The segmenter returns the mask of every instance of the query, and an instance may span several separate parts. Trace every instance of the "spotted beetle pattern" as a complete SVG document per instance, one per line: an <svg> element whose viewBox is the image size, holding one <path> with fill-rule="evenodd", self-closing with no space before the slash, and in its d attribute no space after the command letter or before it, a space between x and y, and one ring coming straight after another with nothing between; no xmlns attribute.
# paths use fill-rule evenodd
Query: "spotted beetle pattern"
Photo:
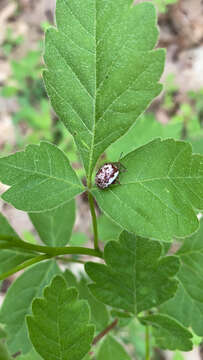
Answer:
<svg viewBox="0 0 203 360"><path fill-rule="evenodd" d="M108 187L112 184L116 182L118 180L119 172L119 163L106 163L99 169L96 175L95 180L96 185L101 189L104 189Z"/></svg>

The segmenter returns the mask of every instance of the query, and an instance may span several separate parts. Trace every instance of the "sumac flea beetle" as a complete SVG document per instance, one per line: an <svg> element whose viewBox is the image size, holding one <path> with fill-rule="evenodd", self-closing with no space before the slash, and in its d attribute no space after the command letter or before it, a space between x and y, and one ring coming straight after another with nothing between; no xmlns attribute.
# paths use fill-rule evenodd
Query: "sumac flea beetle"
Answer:
<svg viewBox="0 0 203 360"><path fill-rule="evenodd" d="M119 183L118 176L119 178L119 173L122 171L126 171L125 167L119 162L114 162L110 163L106 163L100 168L96 174L95 179L95 183L100 189L104 189L117 182L118 183Z"/></svg>

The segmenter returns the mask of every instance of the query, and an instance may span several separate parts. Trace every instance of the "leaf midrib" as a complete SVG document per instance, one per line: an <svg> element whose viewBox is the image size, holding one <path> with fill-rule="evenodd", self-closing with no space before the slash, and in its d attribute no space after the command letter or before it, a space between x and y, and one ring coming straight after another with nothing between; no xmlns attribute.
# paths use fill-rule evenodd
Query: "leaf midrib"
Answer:
<svg viewBox="0 0 203 360"><path fill-rule="evenodd" d="M39 172L39 171L27 169L19 167L14 165L8 164L6 164L6 166L16 169L21 170L25 172L30 173L28 176L32 175L36 175L36 174L44 177L50 179L52 179L69 184L71 184L73 186L81 188L82 186L71 182L66 180L66 179L56 177L52 175L50 175L43 173Z"/></svg>
<svg viewBox="0 0 203 360"><path fill-rule="evenodd" d="M97 44L97 0L95 0L95 13L94 26L94 30L95 54L94 52L95 60L95 79L94 88L93 107L93 120L92 135L92 139L90 147L89 168L88 166L87 182L90 187L91 186L91 182L92 172L93 171L92 166L94 150L95 137L96 125L96 109L97 89L97 50L96 52Z"/></svg>

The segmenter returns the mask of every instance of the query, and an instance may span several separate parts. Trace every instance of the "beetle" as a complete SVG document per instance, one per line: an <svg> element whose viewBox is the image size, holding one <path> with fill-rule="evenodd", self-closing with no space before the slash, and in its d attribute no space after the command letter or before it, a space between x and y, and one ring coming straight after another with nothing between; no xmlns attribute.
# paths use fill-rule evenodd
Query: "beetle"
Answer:
<svg viewBox="0 0 203 360"><path fill-rule="evenodd" d="M119 162L111 162L103 164L96 174L95 179L95 183L100 189L104 189L117 182L118 184L119 182L118 177L119 179L119 173L122 171L126 171L125 167Z"/></svg>

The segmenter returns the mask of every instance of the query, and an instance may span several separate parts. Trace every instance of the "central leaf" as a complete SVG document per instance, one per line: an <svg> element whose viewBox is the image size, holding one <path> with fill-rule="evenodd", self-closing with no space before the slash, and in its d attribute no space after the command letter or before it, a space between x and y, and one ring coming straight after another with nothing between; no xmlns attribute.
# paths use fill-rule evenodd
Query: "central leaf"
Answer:
<svg viewBox="0 0 203 360"><path fill-rule="evenodd" d="M74 138L83 161L89 181L93 169L99 156L110 144L126 133L131 126L154 98L160 93L162 86L158 82L163 71L164 57L164 51L160 49L153 52L158 36L155 9L152 4L146 3L133 6L131 0L76 0L58 0L56 8L56 22L58 30L54 28L49 28L46 34L45 60L48 70L44 72L44 78L48 94L51 100L54 109Z"/></svg>

